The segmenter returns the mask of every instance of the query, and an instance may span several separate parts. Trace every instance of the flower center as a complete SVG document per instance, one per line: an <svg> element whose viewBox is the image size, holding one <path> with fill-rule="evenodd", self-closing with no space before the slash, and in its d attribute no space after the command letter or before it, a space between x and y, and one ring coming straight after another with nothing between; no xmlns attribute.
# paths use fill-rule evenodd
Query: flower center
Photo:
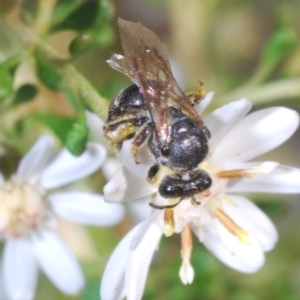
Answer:
<svg viewBox="0 0 300 300"><path fill-rule="evenodd" d="M164 221L163 232L166 237L170 236L175 233L181 233L182 244L181 248L182 264L180 270L179 275L183 284L188 284L192 283L194 276L194 270L190 262L192 250L192 243L191 228L198 229L200 241L202 229L206 226L209 226L209 222L215 218L234 236L243 244L251 244L251 240L249 234L226 213L223 208L225 202L232 202L232 199L226 195L226 188L229 180L234 179L251 178L259 174L269 174L277 165L277 163L269 162L265 162L246 169L231 169L219 170L209 165L206 161L200 165L200 168L205 170L211 177L213 182L209 189L188 199L183 199L187 201L179 201L178 205L164 210Z"/></svg>
<svg viewBox="0 0 300 300"><path fill-rule="evenodd" d="M43 191L27 182L22 183L18 183L15 178L10 178L12 179L0 187L0 232L1 236L19 237L28 234L31 230L35 228L46 218L46 214L48 210L48 206L45 200Z"/></svg>

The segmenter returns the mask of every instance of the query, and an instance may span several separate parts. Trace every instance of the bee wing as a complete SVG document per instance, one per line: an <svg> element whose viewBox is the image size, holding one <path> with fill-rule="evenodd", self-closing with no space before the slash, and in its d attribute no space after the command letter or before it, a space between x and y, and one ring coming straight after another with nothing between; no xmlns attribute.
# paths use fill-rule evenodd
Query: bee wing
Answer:
<svg viewBox="0 0 300 300"><path fill-rule="evenodd" d="M106 61L110 66L112 68L128 76L133 82L137 84L134 74L128 62L125 57L119 54L113 54L111 58L110 59Z"/></svg>
<svg viewBox="0 0 300 300"><path fill-rule="evenodd" d="M171 119L168 112L168 107L171 105L179 107L183 110L202 127L204 126L202 120L193 107L190 101L182 91L176 81L172 73L166 49L153 32L144 27L139 23L129 22L119 18L118 22L121 40L125 56L117 55L113 55L111 66L116 69L124 73L138 85L143 96L147 107L151 115L159 142L162 147L168 145L170 141L171 123Z"/></svg>

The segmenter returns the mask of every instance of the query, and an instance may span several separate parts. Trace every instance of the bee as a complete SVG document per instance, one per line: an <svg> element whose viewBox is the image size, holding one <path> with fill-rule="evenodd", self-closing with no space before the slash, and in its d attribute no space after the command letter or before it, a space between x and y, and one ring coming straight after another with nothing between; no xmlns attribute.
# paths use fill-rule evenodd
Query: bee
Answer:
<svg viewBox="0 0 300 300"><path fill-rule="evenodd" d="M114 54L108 62L111 67L127 75L135 83L122 90L113 100L110 105L107 119L104 129L105 136L120 150L125 140L132 139L131 151L136 163L139 164L138 157L141 147L147 145L150 152L155 157L155 163L149 170L147 180L152 182L162 165L173 171L161 180L158 191L162 197L169 199L178 199L177 203L170 205L160 206L150 203L152 207L159 209L174 208L182 199L191 198L197 203L194 196L206 190L211 186L212 180L207 173L199 168L199 164L205 159L209 149L210 132L197 112L194 107L195 102L199 101L201 96L192 97L188 96L181 90L172 73L166 49L154 33L140 24L118 18L118 26L124 55Z"/></svg>

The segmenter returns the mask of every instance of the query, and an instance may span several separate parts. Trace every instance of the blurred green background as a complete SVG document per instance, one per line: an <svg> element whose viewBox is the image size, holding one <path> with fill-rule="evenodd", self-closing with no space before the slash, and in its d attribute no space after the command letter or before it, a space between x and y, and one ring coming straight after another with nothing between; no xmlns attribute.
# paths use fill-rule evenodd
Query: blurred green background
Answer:
<svg viewBox="0 0 300 300"><path fill-rule="evenodd" d="M109 68L105 61L114 53L122 53L116 25L117 16L133 21L138 21L156 33L167 46L181 84L185 92L196 89L200 80L207 91L216 91L215 97L209 111L223 104L245 97L253 101L255 110L263 107L283 105L300 111L300 0L268 0L242 1L202 0L170 1L146 0L61 0L19 1L1 0L0 7L0 169L7 176L12 173L20 158L31 146L41 132L50 132L57 137L58 145L66 144L75 153L79 153L86 138L75 131L74 124L83 126L82 117L85 107L94 110L104 119L108 103L129 81L125 76ZM300 299L300 200L298 195L249 195L272 219L278 228L280 239L275 250L267 254L265 266L256 274L248 275L238 273L224 266L199 243L194 239L192 263L195 269L195 281L186 287L181 283L178 274L181 262L179 235L163 239L152 263L143 299L229 300L295 300ZM114 228L89 228L90 238L85 230L73 224L62 224L60 230L80 258L86 277L86 287L77 297L69 297L62 294L52 285L44 275L40 274L36 300L64 299L89 300L99 299L99 284L106 262L117 243L135 223L129 213L125 220ZM265 158L300 168L299 149L299 129L290 140L278 149L267 154ZM83 183L101 194L104 178L100 171ZM85 88L97 91L102 96L100 100L91 94L90 99L80 99ZM30 72L20 70L20 65L35 71L35 75L29 76Z"/></svg>

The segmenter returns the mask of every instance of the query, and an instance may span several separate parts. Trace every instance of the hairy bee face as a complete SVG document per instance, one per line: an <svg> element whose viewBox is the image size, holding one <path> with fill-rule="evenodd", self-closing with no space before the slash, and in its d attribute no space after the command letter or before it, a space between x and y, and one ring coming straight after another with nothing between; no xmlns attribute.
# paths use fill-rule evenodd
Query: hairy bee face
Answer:
<svg viewBox="0 0 300 300"><path fill-rule="evenodd" d="M109 108L107 121L104 127L104 131L105 135L113 144L119 148L122 146L123 141L132 138L138 129L146 122L151 119L150 115L145 106L143 97L138 88L135 84L134 84L122 90L113 100Z"/></svg>

